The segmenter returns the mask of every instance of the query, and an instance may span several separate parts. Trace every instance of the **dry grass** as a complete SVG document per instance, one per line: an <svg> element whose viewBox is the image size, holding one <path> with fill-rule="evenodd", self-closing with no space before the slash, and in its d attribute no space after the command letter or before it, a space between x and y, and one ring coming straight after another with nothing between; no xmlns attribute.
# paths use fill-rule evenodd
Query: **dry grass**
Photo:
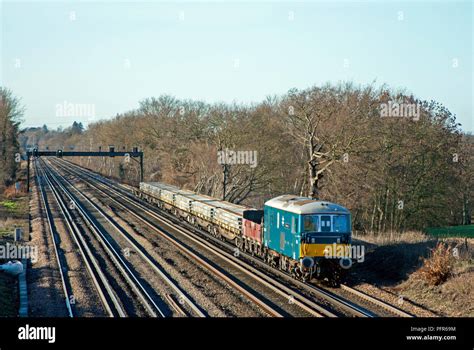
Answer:
<svg viewBox="0 0 474 350"><path fill-rule="evenodd" d="M20 189L17 191L14 184L5 188L3 192L3 197L7 199L12 199L22 197L26 195L26 188L24 184L22 182L20 185Z"/></svg>
<svg viewBox="0 0 474 350"><path fill-rule="evenodd" d="M389 245L397 243L414 243L427 242L431 238L420 231L407 231L405 232L399 232L369 233L361 234L357 232L353 234L353 238L366 242L380 246L383 245Z"/></svg>
<svg viewBox="0 0 474 350"><path fill-rule="evenodd" d="M443 283L435 286L429 284L417 274L412 274L409 280L405 282L393 289L395 291L406 298L426 307L442 316L457 317L474 317L474 270L472 271L459 274L454 273Z"/></svg>
<svg viewBox="0 0 474 350"><path fill-rule="evenodd" d="M436 286L444 283L447 279L453 275L454 263L453 247L450 245L439 241L435 248L431 250L431 253L429 257L424 259L422 267L417 272L429 285Z"/></svg>
<svg viewBox="0 0 474 350"><path fill-rule="evenodd" d="M394 286L405 280L421 266L422 258L427 257L429 253L429 249L435 246L436 242L417 235L392 235L392 238L385 238L370 236L359 237L358 240L354 240L354 244L365 246L365 256L363 262L355 264L351 271L363 281L372 284L382 286Z"/></svg>
<svg viewBox="0 0 474 350"><path fill-rule="evenodd" d="M0 231L2 231L10 229L15 226L18 222L18 220L16 220L10 217L6 217L8 218L2 219L0 217Z"/></svg>
<svg viewBox="0 0 474 350"><path fill-rule="evenodd" d="M29 201L26 191L26 182L21 180L20 191L16 191L14 185L0 188L0 245L4 245L7 242L12 240L15 227L21 227L26 232L28 232L28 223ZM17 316L18 304L18 299L17 278L0 271L0 317L13 317ZM21 174L25 175L26 162L22 162L22 167ZM0 260L0 264L4 264L5 260Z"/></svg>
<svg viewBox="0 0 474 350"><path fill-rule="evenodd" d="M355 265L351 272L352 282L356 285L366 283L380 287L425 307L440 315L455 317L465 316L474 317L474 239L466 238L438 238L425 235L419 232L409 232L389 235L357 235L355 244L362 244L366 246L366 259L363 263Z"/></svg>
<svg viewBox="0 0 474 350"><path fill-rule="evenodd" d="M27 196L22 196L17 198L7 199L0 197L0 237L5 236L10 236L16 227L21 227L25 233L28 229L28 221L29 203Z"/></svg>

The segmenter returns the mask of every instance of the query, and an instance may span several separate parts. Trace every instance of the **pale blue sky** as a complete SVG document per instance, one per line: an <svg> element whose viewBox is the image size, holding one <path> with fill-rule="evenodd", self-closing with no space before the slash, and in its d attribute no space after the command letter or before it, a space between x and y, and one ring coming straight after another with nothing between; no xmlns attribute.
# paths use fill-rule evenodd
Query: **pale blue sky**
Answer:
<svg viewBox="0 0 474 350"><path fill-rule="evenodd" d="M65 102L95 105L97 119L108 118L136 107L141 99L168 93L179 98L201 99L210 102L259 102L268 95L282 94L294 87L302 89L313 85L348 80L363 84L374 82L378 85L386 83L395 88L404 88L423 99L434 99L441 102L454 112L466 131L473 131L473 61L472 28L473 6L471 1L447 1L295 2L248 1L244 2L82 2L16 2L3 0L0 15L2 33L0 82L21 98L27 109L23 126L48 124L53 127L70 125L74 119L88 123L88 118L55 117L56 105ZM77 19L70 21L71 10Z"/></svg>

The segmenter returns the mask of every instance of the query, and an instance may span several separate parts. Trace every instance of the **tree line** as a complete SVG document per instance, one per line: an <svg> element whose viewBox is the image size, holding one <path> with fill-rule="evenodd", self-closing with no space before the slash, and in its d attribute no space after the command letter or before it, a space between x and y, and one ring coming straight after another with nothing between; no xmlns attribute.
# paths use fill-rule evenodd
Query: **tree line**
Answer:
<svg viewBox="0 0 474 350"><path fill-rule="evenodd" d="M86 130L71 127L61 131L38 132L36 142L43 148L56 149L97 150L100 145L104 151L111 144L118 150L130 150L135 145L145 151L145 180L168 183L233 202L259 207L269 198L289 193L337 202L349 208L353 216L354 227L358 230L375 232L396 231L454 224L469 224L471 219L474 182L473 156L474 145L473 136L462 132L453 114L439 102L421 100L406 92L393 90L386 86L359 86L345 82L292 90L282 96L272 96L259 103L249 104L206 103L201 101L182 100L166 95L141 101L137 109L89 125ZM75 159L73 160L110 176L126 180L139 178L139 169L135 162L117 158ZM257 166L233 162L226 165L219 161L218 152L223 150L256 152ZM227 179L225 195L223 191L224 175Z"/></svg>
<svg viewBox="0 0 474 350"><path fill-rule="evenodd" d="M19 128L24 111L24 109L21 104L19 98L15 97L11 91L3 87L0 87L0 188L11 185L17 178L17 173L20 164L21 158L19 140Z"/></svg>

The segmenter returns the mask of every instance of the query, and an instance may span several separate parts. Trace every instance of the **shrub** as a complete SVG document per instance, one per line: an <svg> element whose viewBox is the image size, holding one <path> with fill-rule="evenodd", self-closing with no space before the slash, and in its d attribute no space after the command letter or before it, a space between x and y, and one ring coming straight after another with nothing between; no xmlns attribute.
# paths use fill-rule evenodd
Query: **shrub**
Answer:
<svg viewBox="0 0 474 350"><path fill-rule="evenodd" d="M439 242L434 249L431 250L430 256L423 261L423 265L419 272L424 279L432 286L439 285L443 283L451 276L453 272L454 258L452 251L452 249L450 245Z"/></svg>
<svg viewBox="0 0 474 350"><path fill-rule="evenodd" d="M19 190L18 191L15 189L15 185L13 185L6 187L3 194L6 199L11 199L15 198L20 197L26 194L26 190L24 184L22 183Z"/></svg>

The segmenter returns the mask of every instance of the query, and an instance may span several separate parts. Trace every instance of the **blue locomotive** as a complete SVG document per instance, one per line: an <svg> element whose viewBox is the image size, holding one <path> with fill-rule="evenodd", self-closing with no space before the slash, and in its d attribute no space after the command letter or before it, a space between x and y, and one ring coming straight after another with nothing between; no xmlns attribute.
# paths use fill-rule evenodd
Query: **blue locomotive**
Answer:
<svg viewBox="0 0 474 350"><path fill-rule="evenodd" d="M342 266L350 266L351 222L350 212L345 208L339 205L324 201L319 201L308 198L289 195L282 195L266 202L264 208L264 244L269 250L269 254L273 259L268 261L284 270L304 279L309 279L313 276L319 278L326 277L334 281L339 281Z"/></svg>
<svg viewBox="0 0 474 350"><path fill-rule="evenodd" d="M219 200L211 197L198 194L169 185L156 182L150 183L142 182L136 194L140 197L206 231L219 238L231 241L240 249L259 257L271 265L289 273L298 279L307 280L312 278L327 279L334 284L339 283L343 266L350 266L351 224L351 216L349 210L337 204L291 195L282 195L266 202L263 211Z"/></svg>

